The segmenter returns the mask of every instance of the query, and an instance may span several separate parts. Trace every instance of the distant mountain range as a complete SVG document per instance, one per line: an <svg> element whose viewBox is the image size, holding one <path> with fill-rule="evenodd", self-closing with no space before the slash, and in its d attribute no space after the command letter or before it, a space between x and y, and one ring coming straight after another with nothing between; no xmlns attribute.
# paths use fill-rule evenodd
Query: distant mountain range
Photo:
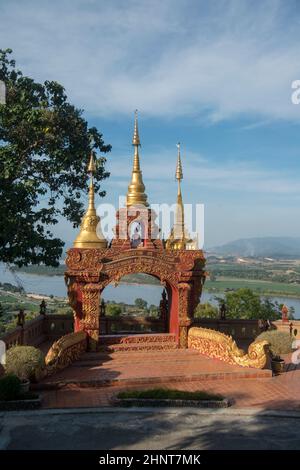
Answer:
<svg viewBox="0 0 300 470"><path fill-rule="evenodd" d="M207 251L219 255L228 256L253 257L289 258L300 258L300 237L263 237L257 238L239 239L225 244L221 246L211 248Z"/></svg>

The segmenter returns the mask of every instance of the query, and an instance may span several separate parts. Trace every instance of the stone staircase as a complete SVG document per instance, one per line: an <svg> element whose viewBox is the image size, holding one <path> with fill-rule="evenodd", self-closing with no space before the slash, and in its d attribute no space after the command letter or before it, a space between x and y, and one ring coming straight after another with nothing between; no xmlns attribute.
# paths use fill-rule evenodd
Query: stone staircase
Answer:
<svg viewBox="0 0 300 470"><path fill-rule="evenodd" d="M101 336L99 343L99 351L113 352L144 351L165 351L177 349L177 344L175 334L159 333L157 334L122 334Z"/></svg>

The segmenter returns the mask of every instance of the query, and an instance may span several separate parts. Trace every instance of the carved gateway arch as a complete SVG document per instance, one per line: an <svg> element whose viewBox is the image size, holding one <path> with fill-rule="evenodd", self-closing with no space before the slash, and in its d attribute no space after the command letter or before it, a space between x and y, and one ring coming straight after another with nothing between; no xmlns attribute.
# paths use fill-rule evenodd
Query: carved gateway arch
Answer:
<svg viewBox="0 0 300 470"><path fill-rule="evenodd" d="M138 272L152 275L158 278L167 290L169 303L168 322L168 331L175 334L180 346L187 347L187 332L192 320L193 312L199 300L205 278L205 260L202 250L197 250L197 240L191 239L184 224L184 210L181 189L181 181L183 177L179 143L177 156L176 177L178 185L176 210L173 227L168 239L164 239L156 222L157 216L154 210L149 206L141 171L139 154L140 140L138 131L137 114L135 114L134 132L133 137L134 154L131 181L128 187L125 207L121 207L117 212L113 239L109 247L102 233L100 219L97 214L94 202L95 197L93 179L96 169L93 151L91 155L87 171L90 175L89 198L88 207L82 220L80 231L74 242L74 247L69 250L66 262L67 268L65 275L70 303L74 311L75 323L75 331L83 330L87 332L90 348L95 349L99 341L100 292L110 283L119 281L124 275ZM132 228L135 223L140 230L132 234Z"/></svg>
<svg viewBox="0 0 300 470"><path fill-rule="evenodd" d="M166 288L169 300L169 312L168 331L175 334L181 347L187 347L187 331L192 321L193 312L199 300L205 277L204 268L205 260L201 250L185 250L169 251L161 247L152 248L122 249L115 247L103 250L99 249L83 249L73 248L69 250L66 262L67 268L65 275L68 288L69 301L74 313L75 331L86 330L90 339L90 348L94 350L99 340L99 317L101 292L109 283L118 283L123 276L134 273L144 273L156 277Z"/></svg>

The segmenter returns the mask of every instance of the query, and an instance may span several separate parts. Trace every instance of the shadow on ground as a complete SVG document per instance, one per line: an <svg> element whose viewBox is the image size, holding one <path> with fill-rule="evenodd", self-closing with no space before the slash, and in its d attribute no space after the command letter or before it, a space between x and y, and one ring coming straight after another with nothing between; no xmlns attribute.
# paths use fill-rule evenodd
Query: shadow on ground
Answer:
<svg viewBox="0 0 300 470"><path fill-rule="evenodd" d="M80 449L84 450L139 449L151 450L156 449L210 449L214 450L221 449L300 449L300 417L288 417L288 412L283 416L266 416L260 411L254 415L234 414L228 410L225 415L223 411L206 410L205 414L197 409L179 409L131 410L118 408L110 410L93 410L83 413L75 412L69 413L60 413L56 411L46 415L34 412L16 416L7 414L1 418L2 430L0 437L0 447L13 450L20 449ZM280 404L286 407L286 402Z"/></svg>

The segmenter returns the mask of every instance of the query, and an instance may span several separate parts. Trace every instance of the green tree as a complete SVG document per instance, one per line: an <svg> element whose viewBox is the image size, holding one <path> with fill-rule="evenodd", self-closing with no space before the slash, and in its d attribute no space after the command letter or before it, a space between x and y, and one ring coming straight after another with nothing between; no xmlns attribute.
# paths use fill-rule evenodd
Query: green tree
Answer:
<svg viewBox="0 0 300 470"><path fill-rule="evenodd" d="M280 319L282 315L281 312L280 306L279 306L278 302L274 302L269 299L270 298L266 298L262 300L261 301L260 315L259 318L267 320L268 319L273 320Z"/></svg>
<svg viewBox="0 0 300 470"><path fill-rule="evenodd" d="M0 318L2 318L4 313L4 311L2 303L0 303Z"/></svg>
<svg viewBox="0 0 300 470"><path fill-rule="evenodd" d="M57 224L61 216L73 223L74 227L78 226L84 211L82 195L87 192L88 182L87 167L91 143L94 149L104 153L110 151L110 145L105 145L101 133L94 127L89 128L87 122L82 116L82 111L69 103L63 87L55 81L46 81L42 84L24 75L15 66L15 61L10 58L11 50L0 50L0 78L6 85L6 104L0 104L0 260L6 263L14 263L19 266L40 263L56 266L62 253L63 241L53 236L51 226ZM100 157L98 161L95 177L95 190L103 197L105 192L100 190L100 181L109 176L105 169L105 157Z"/></svg>
<svg viewBox="0 0 300 470"><path fill-rule="evenodd" d="M247 288L242 288L235 291L225 293L226 317L229 318L238 318L243 319L256 318L260 318L260 308L261 304L260 297L258 294Z"/></svg>
<svg viewBox="0 0 300 470"><path fill-rule="evenodd" d="M106 306L106 315L111 316L112 316L116 317L121 315L122 311L121 307L119 305L110 303L107 303Z"/></svg>
<svg viewBox="0 0 300 470"><path fill-rule="evenodd" d="M295 319L295 307L291 306L290 308L289 306L289 319L293 319L291 320ZM281 312L280 313L281 315Z"/></svg>
<svg viewBox="0 0 300 470"><path fill-rule="evenodd" d="M280 318L281 315L279 305L275 302L273 302L269 299L261 299L260 296L249 288L242 288L235 291L225 292L224 300L226 307L226 318L249 319L267 319L274 320Z"/></svg>
<svg viewBox="0 0 300 470"><path fill-rule="evenodd" d="M157 305L152 304L150 305L148 310L150 315L153 316L158 317L159 313L159 309Z"/></svg>
<svg viewBox="0 0 300 470"><path fill-rule="evenodd" d="M139 308L140 309L144 310L147 309L147 302L141 298L137 298L135 301L135 306Z"/></svg>
<svg viewBox="0 0 300 470"><path fill-rule="evenodd" d="M194 313L194 317L197 318L218 318L219 316L218 308L210 303L208 302L207 302L202 304L198 304Z"/></svg>

